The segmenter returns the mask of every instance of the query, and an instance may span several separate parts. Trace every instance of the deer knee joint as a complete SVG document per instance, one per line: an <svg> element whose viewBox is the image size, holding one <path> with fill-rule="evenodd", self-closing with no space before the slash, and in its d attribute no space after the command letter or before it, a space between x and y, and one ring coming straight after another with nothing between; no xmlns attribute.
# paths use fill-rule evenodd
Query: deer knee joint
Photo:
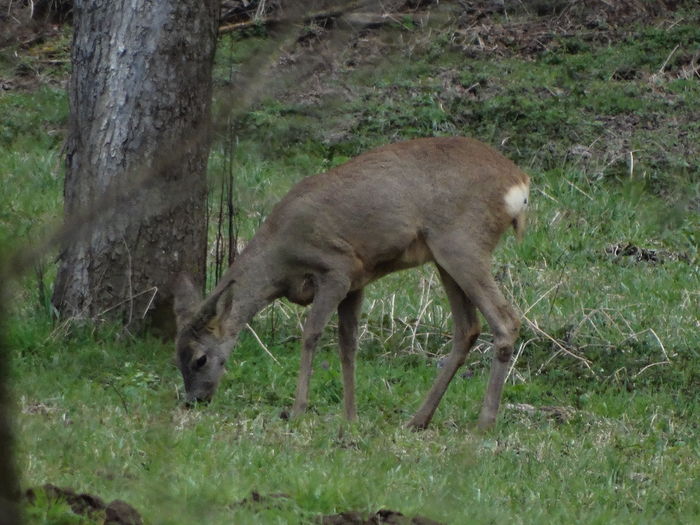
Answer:
<svg viewBox="0 0 700 525"><path fill-rule="evenodd" d="M495 347L494 352L494 358L499 360L500 362L507 363L509 362L513 354L513 348L512 344L507 346L499 347Z"/></svg>
<svg viewBox="0 0 700 525"><path fill-rule="evenodd" d="M313 352L321 336L320 332L310 334L305 337L303 343L303 347L305 351Z"/></svg>
<svg viewBox="0 0 700 525"><path fill-rule="evenodd" d="M507 319L503 320L502 324L494 329L494 344L499 347L504 346L512 346L518 337L520 328L520 321L514 314Z"/></svg>

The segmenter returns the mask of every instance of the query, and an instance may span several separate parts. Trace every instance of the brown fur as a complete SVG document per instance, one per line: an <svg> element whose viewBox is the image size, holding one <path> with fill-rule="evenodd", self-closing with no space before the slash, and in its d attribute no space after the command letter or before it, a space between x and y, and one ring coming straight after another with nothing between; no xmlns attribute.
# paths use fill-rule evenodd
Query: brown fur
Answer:
<svg viewBox="0 0 700 525"><path fill-rule="evenodd" d="M504 195L515 185L529 185L529 177L495 150L473 139L454 137L411 140L375 149L325 173L302 179L274 208L269 217L214 290L185 324L179 314L181 332L177 342L179 362L190 397L208 399L214 392L221 372L205 369L225 360L238 333L262 307L281 296L302 305L313 303L304 328L301 368L292 415L299 415L307 406L311 364L316 343L333 310L338 310L341 360L343 366L345 417L356 418L354 391L354 356L357 345L357 323L364 286L389 273L433 261L437 265L451 305L455 325L453 350L423 405L409 424L420 429L428 424L446 388L480 331L476 308L487 318L494 334L495 359L480 419L481 426L490 426L495 419L505 375L519 326L518 318L502 296L490 273L490 255L504 232L512 225L520 236L524 228L524 205L513 218L504 204ZM194 298L186 292L176 295L176 311L187 312Z"/></svg>

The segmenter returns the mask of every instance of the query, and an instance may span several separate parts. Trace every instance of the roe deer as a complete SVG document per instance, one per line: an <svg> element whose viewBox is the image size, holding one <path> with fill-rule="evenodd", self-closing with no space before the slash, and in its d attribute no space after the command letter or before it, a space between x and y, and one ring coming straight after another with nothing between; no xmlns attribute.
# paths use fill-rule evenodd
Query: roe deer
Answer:
<svg viewBox="0 0 700 525"><path fill-rule="evenodd" d="M491 254L503 233L512 225L520 237L523 231L529 190L529 177L495 150L473 139L454 137L410 140L374 149L324 173L301 180L278 204L211 293L199 306L194 284L184 274L175 289L175 311L178 325L177 360L183 376L188 401L209 400L217 388L227 359L241 329L265 306L280 297L311 307L303 329L301 366L291 416L299 415L307 409L313 354L320 336L334 310L338 310L340 359L342 363L344 415L347 420L356 420L354 369L359 317L364 286L382 276L431 261L436 264L451 307L454 327L453 348L423 403L407 425L414 428L427 427L449 383L481 331L476 309L481 311L494 333L494 354L490 376L478 424L482 429L494 424L520 321L499 290L490 271Z"/></svg>

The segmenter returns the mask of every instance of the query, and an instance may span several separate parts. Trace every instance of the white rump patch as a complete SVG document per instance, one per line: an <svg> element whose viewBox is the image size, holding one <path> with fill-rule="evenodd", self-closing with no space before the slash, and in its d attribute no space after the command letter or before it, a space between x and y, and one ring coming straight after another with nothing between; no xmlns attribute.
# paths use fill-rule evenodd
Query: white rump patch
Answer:
<svg viewBox="0 0 700 525"><path fill-rule="evenodd" d="M527 184L522 183L513 186L508 190L504 197L507 213L514 218L520 214L528 205L529 187Z"/></svg>

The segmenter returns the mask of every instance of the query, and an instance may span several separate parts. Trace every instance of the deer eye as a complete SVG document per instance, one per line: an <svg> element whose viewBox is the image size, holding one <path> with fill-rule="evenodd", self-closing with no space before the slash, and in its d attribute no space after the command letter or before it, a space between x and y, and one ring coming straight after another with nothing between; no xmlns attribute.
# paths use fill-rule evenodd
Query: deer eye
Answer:
<svg viewBox="0 0 700 525"><path fill-rule="evenodd" d="M205 353L195 361L194 369L200 369L205 365L207 361L207 357Z"/></svg>

